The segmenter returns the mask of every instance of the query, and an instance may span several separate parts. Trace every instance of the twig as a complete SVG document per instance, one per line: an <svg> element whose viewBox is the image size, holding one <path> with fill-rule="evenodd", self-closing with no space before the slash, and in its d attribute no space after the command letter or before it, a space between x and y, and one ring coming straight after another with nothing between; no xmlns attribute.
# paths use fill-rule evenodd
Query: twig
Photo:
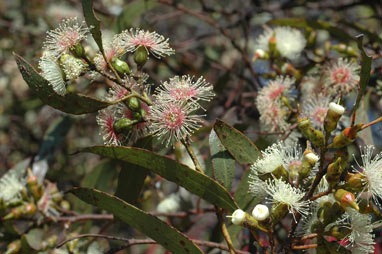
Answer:
<svg viewBox="0 0 382 254"><path fill-rule="evenodd" d="M189 139L187 139L182 142L191 158L195 166L195 169L201 173L204 174L204 172L200 165L200 164L190 144Z"/></svg>
<svg viewBox="0 0 382 254"><path fill-rule="evenodd" d="M218 220L221 226L221 230L224 238L228 246L230 254L236 254L235 248L234 247L230 236L225 223L223 215L223 210L216 207L217 211L216 215L217 213Z"/></svg>
<svg viewBox="0 0 382 254"><path fill-rule="evenodd" d="M316 194L316 195L311 197L310 200L313 201L323 196L330 194L332 191L330 188L329 190Z"/></svg>
<svg viewBox="0 0 382 254"><path fill-rule="evenodd" d="M308 249L317 248L318 246L318 244L310 244L308 245L302 245L296 246L292 246L292 249Z"/></svg>

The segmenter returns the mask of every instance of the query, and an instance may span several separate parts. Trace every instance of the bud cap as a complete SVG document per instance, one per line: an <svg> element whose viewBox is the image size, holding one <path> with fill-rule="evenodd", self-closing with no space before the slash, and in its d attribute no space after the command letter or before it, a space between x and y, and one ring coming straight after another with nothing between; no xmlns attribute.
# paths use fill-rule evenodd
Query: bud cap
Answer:
<svg viewBox="0 0 382 254"><path fill-rule="evenodd" d="M245 221L245 217L246 213L242 210L240 209L236 209L238 210L235 210L231 217L232 217L231 220L234 225L240 225Z"/></svg>
<svg viewBox="0 0 382 254"><path fill-rule="evenodd" d="M270 213L269 214L269 210L267 206L261 204L257 204L259 205L256 205L252 212L252 215L256 220L261 221L262 221L268 218Z"/></svg>
<svg viewBox="0 0 382 254"><path fill-rule="evenodd" d="M333 102L332 101L329 105L329 109L334 112L340 115L344 114L345 110L346 109L342 106Z"/></svg>

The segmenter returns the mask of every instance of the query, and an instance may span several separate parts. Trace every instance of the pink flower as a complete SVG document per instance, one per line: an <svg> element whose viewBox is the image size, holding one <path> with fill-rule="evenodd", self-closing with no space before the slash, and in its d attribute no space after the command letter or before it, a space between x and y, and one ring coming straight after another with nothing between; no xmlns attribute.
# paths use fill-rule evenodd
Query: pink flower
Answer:
<svg viewBox="0 0 382 254"><path fill-rule="evenodd" d="M356 88L358 84L360 78L358 74L360 67L357 63L350 61L346 59L340 58L335 62L334 62L325 69L326 82L325 83L327 89L333 94L337 94L339 93L346 94L350 92Z"/></svg>
<svg viewBox="0 0 382 254"><path fill-rule="evenodd" d="M99 111L96 120L101 129L100 136L101 134L105 145L119 145L123 142L124 138L121 134L118 134L114 128L114 123L118 120L116 117L116 107L110 107Z"/></svg>
<svg viewBox="0 0 382 254"><path fill-rule="evenodd" d="M193 77L186 75L181 77L177 76L170 78L170 82L165 82L158 88L156 92L156 96L159 100L168 102L173 101L197 101L201 100L205 101L209 101L215 96L212 85L207 82L202 76L197 81L193 81Z"/></svg>
<svg viewBox="0 0 382 254"><path fill-rule="evenodd" d="M185 140L189 136L197 129L201 126L202 121L199 115L192 114L197 109L194 104L188 103L171 102L167 103L162 103L158 102L152 106L151 105L150 114L147 119L150 121L150 132L154 135L158 137L167 146L177 141Z"/></svg>
<svg viewBox="0 0 382 254"><path fill-rule="evenodd" d="M163 56L167 55L168 56L174 54L175 51L169 46L168 39L159 34L155 32L151 32L138 29L131 28L130 30L126 30L118 35L119 41L119 45L124 48L127 52L133 52L141 46L145 47L147 51L157 58L165 57Z"/></svg>
<svg viewBox="0 0 382 254"><path fill-rule="evenodd" d="M304 117L308 117L311 121L314 127L318 128L322 130L323 130L324 121L328 110L330 101L328 97L321 96L317 97L310 97L302 102L302 114Z"/></svg>
<svg viewBox="0 0 382 254"><path fill-rule="evenodd" d="M48 31L46 40L44 43L44 48L53 52L58 57L65 53L68 53L70 49L71 49L87 37L89 30L86 26L84 22L78 24L77 18L70 18L64 20L60 23L58 28Z"/></svg>

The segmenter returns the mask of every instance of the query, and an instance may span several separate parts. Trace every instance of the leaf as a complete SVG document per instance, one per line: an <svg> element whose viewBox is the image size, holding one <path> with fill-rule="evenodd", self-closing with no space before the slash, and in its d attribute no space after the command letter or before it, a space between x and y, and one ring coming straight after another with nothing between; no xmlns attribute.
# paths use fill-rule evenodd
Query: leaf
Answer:
<svg viewBox="0 0 382 254"><path fill-rule="evenodd" d="M212 162L213 170L214 177L229 191L231 187L234 175L235 167L235 161L222 144L216 134L214 130L212 130L209 137L210 150Z"/></svg>
<svg viewBox="0 0 382 254"><path fill-rule="evenodd" d="M118 183L116 193L115 195L120 198L129 203L135 203L139 196L143 187L145 179L149 171L144 167L139 166L128 162L123 162L121 170L118 179ZM135 146L138 147L150 150L152 149L152 136L149 136L138 140Z"/></svg>
<svg viewBox="0 0 382 254"><path fill-rule="evenodd" d="M259 150L257 148L254 144L249 138L239 131L231 126L218 119L217 119L214 126L214 129L221 142L228 151L235 159L238 163L243 164L250 164L254 163L257 158L260 154Z"/></svg>
<svg viewBox="0 0 382 254"><path fill-rule="evenodd" d="M364 98L361 102L359 107L356 112L357 119L355 123L368 123L369 121L368 113L369 111L369 107L371 91L370 89L366 94ZM372 128L365 128L365 129L358 133L358 137L362 139L364 143L364 144L373 145L374 141L372 135Z"/></svg>
<svg viewBox="0 0 382 254"><path fill-rule="evenodd" d="M49 82L39 75L35 69L24 59L16 54L15 55L17 64L20 71L25 81L33 92L46 104L54 108L67 113L77 115L95 112L108 106L111 105L109 102L99 100L83 95L73 93L69 93L62 96L56 93L53 89Z"/></svg>
<svg viewBox="0 0 382 254"><path fill-rule="evenodd" d="M90 31L102 54L104 54L103 44L102 41L102 35L101 31L100 22L98 18L95 15L93 7L93 0L82 0L83 15L84 15L86 23L89 28L91 28Z"/></svg>
<svg viewBox="0 0 382 254"><path fill-rule="evenodd" d="M138 166L144 167L170 181L174 182L195 194L217 206L232 212L237 208L237 206L228 192L222 186L212 179L207 176L192 169L173 160L150 151L139 148L125 147L101 146L96 146L83 149L82 152L88 152L119 160L125 161Z"/></svg>
<svg viewBox="0 0 382 254"><path fill-rule="evenodd" d="M330 24L330 23L320 20L314 20L299 18L283 18L281 19L277 19L269 21L268 24L286 26L296 27L307 28L322 29L327 31L334 37L346 42L349 41L354 41L354 37L344 31L336 26Z"/></svg>
<svg viewBox="0 0 382 254"><path fill-rule="evenodd" d="M371 32L366 28L356 23L349 22L345 20L341 20L340 23L352 28L360 32L361 33L366 34L369 38L371 40L380 44L382 44L382 38L378 36L378 34Z"/></svg>
<svg viewBox="0 0 382 254"><path fill-rule="evenodd" d="M173 227L153 216L122 200L117 197L94 189L80 188L75 188L69 191L82 200L97 207L101 208L111 213L119 219L135 228L145 234L149 237L156 241L169 251L179 254L197 254L204 253L184 235Z"/></svg>
<svg viewBox="0 0 382 254"><path fill-rule="evenodd" d="M31 249L34 250L41 250L43 246L42 247L42 243L44 239L44 231L41 229L36 228L31 230L27 233L28 234L23 235L21 241L22 239L22 247L25 252L30 253L31 253Z"/></svg>
<svg viewBox="0 0 382 254"><path fill-rule="evenodd" d="M122 12L118 17L116 21L116 28L118 32L122 32L122 31L131 27L133 27L133 22L143 14L151 9L156 8L154 7L158 6L158 2L154 0L138 0L128 3L127 5Z"/></svg>
<svg viewBox="0 0 382 254"><path fill-rule="evenodd" d="M363 35L359 35L358 37L357 35L357 44L362 56L361 63L360 79L359 84L359 90L356 101L353 110L354 113L358 108L360 104L362 98L366 92L366 89L369 82L371 69L372 59L372 58L365 53L363 46Z"/></svg>
<svg viewBox="0 0 382 254"><path fill-rule="evenodd" d="M234 199L242 210L247 211L261 201L261 200L254 195L250 193L249 192L249 176L251 172L251 170L247 170L243 175L238 185L234 195Z"/></svg>

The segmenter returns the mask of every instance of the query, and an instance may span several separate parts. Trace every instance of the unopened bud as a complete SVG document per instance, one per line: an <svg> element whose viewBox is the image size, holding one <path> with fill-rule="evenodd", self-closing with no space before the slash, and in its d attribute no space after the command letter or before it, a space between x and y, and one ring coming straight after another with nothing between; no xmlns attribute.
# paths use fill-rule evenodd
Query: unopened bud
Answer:
<svg viewBox="0 0 382 254"><path fill-rule="evenodd" d="M22 243L21 245L21 240L16 240L14 241L9 244L8 243L7 249L5 253L6 254L14 254L19 253L19 252L21 249Z"/></svg>
<svg viewBox="0 0 382 254"><path fill-rule="evenodd" d="M365 186L367 182L366 176L360 173L348 173L348 174L346 177L346 183L344 187L349 190L357 192L364 190Z"/></svg>
<svg viewBox="0 0 382 254"><path fill-rule="evenodd" d="M142 46L141 46L135 51L134 56L134 60L135 62L138 66L140 68L147 62L148 58L148 53L146 48Z"/></svg>
<svg viewBox="0 0 382 254"><path fill-rule="evenodd" d="M342 167L343 164L340 162L342 162L342 158L340 157L338 157L335 161L329 164L328 167L327 173L325 177L331 187L332 187L338 183L343 172L345 168Z"/></svg>
<svg viewBox="0 0 382 254"><path fill-rule="evenodd" d="M123 118L119 120L113 125L113 126L115 130L117 133L121 133L127 131L127 132L131 130L133 125L135 122L132 120L128 118Z"/></svg>
<svg viewBox="0 0 382 254"><path fill-rule="evenodd" d="M84 48L81 43L77 43L76 45L71 48L70 47L70 52L75 56L79 58L84 58L85 56L85 52Z"/></svg>
<svg viewBox="0 0 382 254"><path fill-rule="evenodd" d="M298 122L298 126L303 135L312 143L316 146L318 147L322 147L325 143L325 139L324 135L321 131L314 129L310 120L306 118L301 118L296 122Z"/></svg>
<svg viewBox="0 0 382 254"><path fill-rule="evenodd" d="M277 40L276 42L276 37L274 36L272 36L269 40L268 42L269 50L271 56L276 56L278 54L276 46Z"/></svg>
<svg viewBox="0 0 382 254"><path fill-rule="evenodd" d="M242 225L244 222L246 217L246 213L242 210L240 209L236 209L238 210L235 210L231 217L231 222L235 225Z"/></svg>
<svg viewBox="0 0 382 254"><path fill-rule="evenodd" d="M252 216L257 220L259 221L263 221L267 219L269 216L270 215L268 207L264 205L260 204L259 204L257 205L256 205L252 212Z"/></svg>
<svg viewBox="0 0 382 254"><path fill-rule="evenodd" d="M319 160L319 157L314 153L309 151L305 151L304 154L299 171L299 182L308 176L318 160Z"/></svg>
<svg viewBox="0 0 382 254"><path fill-rule="evenodd" d="M360 124L358 124L352 127L348 127L343 130L340 134L335 137L334 138L332 144L329 145L328 148L341 148L346 146L350 144L354 141L357 136L358 131L360 130L363 125L362 123Z"/></svg>
<svg viewBox="0 0 382 254"><path fill-rule="evenodd" d="M271 212L272 223L275 224L276 224L288 214L289 210L287 205L283 203L276 203L272 205Z"/></svg>
<svg viewBox="0 0 382 254"><path fill-rule="evenodd" d="M133 98L129 98L128 101L127 106L133 111L139 111L141 107L140 104L140 100L137 98L135 97L131 97Z"/></svg>
<svg viewBox="0 0 382 254"><path fill-rule="evenodd" d="M29 203L13 208L12 208L11 212L4 216L3 219L4 220L17 219L23 216L29 216L33 215L36 211L36 207L35 204L31 203Z"/></svg>
<svg viewBox="0 0 382 254"><path fill-rule="evenodd" d="M343 208L351 207L352 208L358 211L359 210L359 206L358 205L355 201L356 200L354 194L343 189L339 189L335 192L334 196L335 198Z"/></svg>
<svg viewBox="0 0 382 254"><path fill-rule="evenodd" d="M324 128L326 132L327 133L331 133L334 129L335 131L338 122L341 117L344 113L345 112L345 108L340 105L333 102L332 101L329 105L329 108L326 115L324 123Z"/></svg>
<svg viewBox="0 0 382 254"><path fill-rule="evenodd" d="M121 75L129 74L131 73L130 69L128 65L125 61L121 60L118 58L113 58L111 62L111 64L116 71Z"/></svg>
<svg viewBox="0 0 382 254"><path fill-rule="evenodd" d="M256 49L253 57L252 60L255 61L258 59L268 59L269 57L268 53L263 50L264 49Z"/></svg>

